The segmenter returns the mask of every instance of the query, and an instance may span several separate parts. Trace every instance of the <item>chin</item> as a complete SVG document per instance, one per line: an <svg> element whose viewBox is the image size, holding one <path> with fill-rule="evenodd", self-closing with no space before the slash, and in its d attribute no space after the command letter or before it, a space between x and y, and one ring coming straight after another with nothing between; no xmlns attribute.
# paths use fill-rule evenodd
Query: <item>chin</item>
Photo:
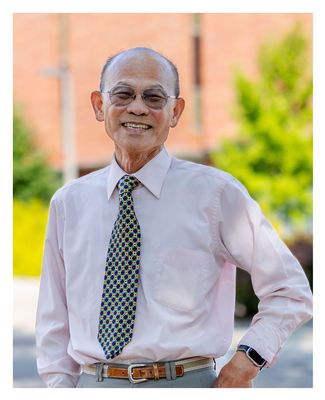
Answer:
<svg viewBox="0 0 325 400"><path fill-rule="evenodd" d="M130 153L140 153L149 154L156 151L158 152L161 149L162 145L151 145L147 143L145 144L144 142L143 144L139 143L127 143L129 144L124 144L124 146L119 146L122 148L126 151Z"/></svg>

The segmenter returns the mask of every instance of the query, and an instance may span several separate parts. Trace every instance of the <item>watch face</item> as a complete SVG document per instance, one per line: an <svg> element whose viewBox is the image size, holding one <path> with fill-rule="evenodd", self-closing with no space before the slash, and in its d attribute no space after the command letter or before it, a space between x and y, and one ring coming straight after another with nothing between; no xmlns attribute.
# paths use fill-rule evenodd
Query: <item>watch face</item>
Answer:
<svg viewBox="0 0 325 400"><path fill-rule="evenodd" d="M248 356L259 365L261 366L262 365L266 362L265 361L254 349L250 348L247 353Z"/></svg>

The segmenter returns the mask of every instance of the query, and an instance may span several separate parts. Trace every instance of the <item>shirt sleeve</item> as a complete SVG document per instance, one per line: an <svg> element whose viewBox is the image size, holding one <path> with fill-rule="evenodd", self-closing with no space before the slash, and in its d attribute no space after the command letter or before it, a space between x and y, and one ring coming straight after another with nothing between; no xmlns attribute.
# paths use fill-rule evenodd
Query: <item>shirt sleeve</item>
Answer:
<svg viewBox="0 0 325 400"><path fill-rule="evenodd" d="M65 270L62 247L63 225L63 215L59 212L59 208L54 196L50 204L48 224L46 234L41 278L36 320L36 348L37 366L40 377L44 380L48 387L75 387L80 373L80 366L68 355L67 350L70 337L69 332L69 324L66 299Z"/></svg>
<svg viewBox="0 0 325 400"><path fill-rule="evenodd" d="M258 205L249 195L247 190L235 179L225 186L220 199L221 217L219 228L222 252L227 260L248 272L251 276L253 289L259 300L258 311L252 320L251 326L241 339L239 343L253 347L268 362L268 366L272 365L276 360L283 345L293 331L312 317L312 296L309 283L302 268L297 260L279 237L271 225L263 215Z"/></svg>

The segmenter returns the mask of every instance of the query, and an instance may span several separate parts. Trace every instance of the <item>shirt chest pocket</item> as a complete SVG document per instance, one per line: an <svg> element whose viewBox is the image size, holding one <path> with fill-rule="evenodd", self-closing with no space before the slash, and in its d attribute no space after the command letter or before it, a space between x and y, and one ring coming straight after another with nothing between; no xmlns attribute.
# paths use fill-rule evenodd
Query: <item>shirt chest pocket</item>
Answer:
<svg viewBox="0 0 325 400"><path fill-rule="evenodd" d="M208 287L208 271L212 266L212 256L208 253L183 248L171 247L158 252L155 265L156 270L154 284L154 296L155 300L164 305L173 309L183 311L188 311L196 309L201 306L207 293Z"/></svg>

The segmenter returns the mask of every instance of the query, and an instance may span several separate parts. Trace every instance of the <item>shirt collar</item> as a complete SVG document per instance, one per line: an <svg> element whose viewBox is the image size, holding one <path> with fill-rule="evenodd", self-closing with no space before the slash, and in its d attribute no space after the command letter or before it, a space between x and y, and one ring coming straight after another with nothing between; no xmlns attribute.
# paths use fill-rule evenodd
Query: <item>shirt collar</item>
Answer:
<svg viewBox="0 0 325 400"><path fill-rule="evenodd" d="M165 179L166 175L171 163L171 158L165 148L163 147L161 151L152 159L147 163L139 170L131 175L135 176L153 195L159 199L163 183ZM115 157L115 153L114 153L111 165L109 169L107 180L107 195L109 200L118 182L126 173L118 164Z"/></svg>

